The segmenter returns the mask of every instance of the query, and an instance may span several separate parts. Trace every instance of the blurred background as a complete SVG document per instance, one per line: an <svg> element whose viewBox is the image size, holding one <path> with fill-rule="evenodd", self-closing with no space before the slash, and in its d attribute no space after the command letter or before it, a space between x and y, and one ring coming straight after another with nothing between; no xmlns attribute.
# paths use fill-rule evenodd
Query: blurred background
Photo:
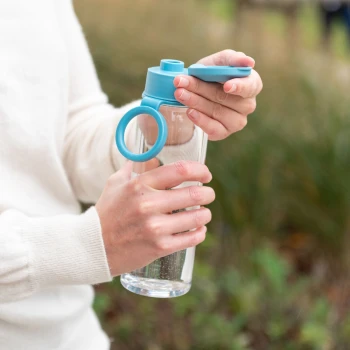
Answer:
<svg viewBox="0 0 350 350"><path fill-rule="evenodd" d="M242 51L256 59L256 68L263 78L264 90L258 98L258 110L250 116L247 128L224 141L209 144L207 163L214 177L211 184L218 195L212 206L213 218L207 239L197 250L192 290L183 297L167 300L158 300L135 295L123 289L117 277L112 283L98 286L95 307L103 326L112 340L112 349L125 350L197 349L210 350L239 350L350 349L350 96L350 4L337 1L250 0L75 0L75 8L82 24L94 58L102 84L112 103L118 106L140 97L143 90L147 68L158 65L161 57L184 60L187 66L207 55L228 48Z"/></svg>

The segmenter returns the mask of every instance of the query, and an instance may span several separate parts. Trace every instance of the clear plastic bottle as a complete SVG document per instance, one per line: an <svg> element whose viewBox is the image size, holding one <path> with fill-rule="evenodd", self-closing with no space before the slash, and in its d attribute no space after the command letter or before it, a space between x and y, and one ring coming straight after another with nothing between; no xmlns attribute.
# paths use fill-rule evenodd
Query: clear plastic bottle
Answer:
<svg viewBox="0 0 350 350"><path fill-rule="evenodd" d="M189 291L191 284L195 253L195 247L177 252L165 257L158 259L147 266L121 276L121 283L127 289L135 293L152 297L165 298L180 296ZM160 153L154 158L144 162L135 162L133 171L134 177L155 167L170 163L177 161L188 160L197 161L203 163L205 162L207 143L207 135L189 119L186 113L188 107L180 106L162 105L159 110L167 122L168 136L164 147ZM133 140L132 144L128 146L129 150L136 154L143 154L150 148L155 141L158 129L155 121L151 116L143 114L138 116L133 124L130 131L133 135L128 138ZM197 182L185 182L176 188L197 185L202 185ZM198 207L192 207L188 208L179 208L175 212L186 210L198 209Z"/></svg>
<svg viewBox="0 0 350 350"><path fill-rule="evenodd" d="M224 82L235 77L241 77L248 76L251 72L251 67L204 66L200 64L195 64L186 69L181 61L164 59L158 67L152 67L148 69L145 88L141 105L127 112L118 125L116 133L116 141L119 151L127 158L135 162L133 172L135 176L156 167L182 160L190 160L205 163L207 144L207 135L187 117L187 107L178 102L175 98L174 78L178 75L191 75L207 82ZM191 284L195 253L195 248L188 248L157 260L145 267L122 275L121 282L125 288L135 293L151 297L166 298L180 296L189 291ZM176 187L184 187L202 184L194 182L186 182ZM186 210L199 209L191 206L191 208L179 208L173 213ZM126 145L124 136L127 131L130 144Z"/></svg>

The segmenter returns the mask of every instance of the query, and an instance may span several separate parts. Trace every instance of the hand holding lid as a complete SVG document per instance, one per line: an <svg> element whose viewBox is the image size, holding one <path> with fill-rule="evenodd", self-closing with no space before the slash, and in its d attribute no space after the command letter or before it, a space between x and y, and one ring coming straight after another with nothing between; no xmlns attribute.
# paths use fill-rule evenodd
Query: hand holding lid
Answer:
<svg viewBox="0 0 350 350"><path fill-rule="evenodd" d="M184 106L175 99L174 94L176 89L173 83L175 77L180 74L187 75L191 75L207 82L224 82L236 77L244 77L250 75L251 71L251 67L206 66L199 64L194 64L185 70L183 62L175 60L162 59L159 67L153 67L148 69L145 89L142 95L143 98L140 106L133 109L126 113L118 125L116 133L116 141L118 149L125 158L137 162L144 162L157 156L163 148L166 142L168 134L167 124L159 109L161 105L176 106ZM152 116L155 120L158 126L158 137L154 145L146 152L142 154L135 154L129 151L125 143L124 137L126 128L131 120L141 114L147 114Z"/></svg>

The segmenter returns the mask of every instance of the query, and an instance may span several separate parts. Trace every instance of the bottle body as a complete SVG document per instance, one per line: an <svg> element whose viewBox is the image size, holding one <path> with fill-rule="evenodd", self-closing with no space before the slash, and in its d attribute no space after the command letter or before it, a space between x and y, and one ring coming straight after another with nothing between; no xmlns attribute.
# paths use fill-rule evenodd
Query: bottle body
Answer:
<svg viewBox="0 0 350 350"><path fill-rule="evenodd" d="M121 275L121 284L127 289L135 293L151 297L166 298L180 296L189 291L191 285L195 254L195 248L193 247L172 254L156 260L147 266L137 270ZM186 113L188 108L183 106L162 105L159 110L166 121L168 129L168 134L165 146L159 154L154 158L146 162L135 162L133 168L133 177L157 167L178 161L189 160L205 163L207 143L207 135L189 119ZM129 130L131 134L128 138L133 143L127 145L130 151L138 154L145 153L155 143L158 134L156 121L150 116L142 114L136 117ZM196 185L202 185L197 182L185 182L175 188L179 188ZM198 209L198 207L191 207L189 208L179 208L172 213L174 213L186 210Z"/></svg>

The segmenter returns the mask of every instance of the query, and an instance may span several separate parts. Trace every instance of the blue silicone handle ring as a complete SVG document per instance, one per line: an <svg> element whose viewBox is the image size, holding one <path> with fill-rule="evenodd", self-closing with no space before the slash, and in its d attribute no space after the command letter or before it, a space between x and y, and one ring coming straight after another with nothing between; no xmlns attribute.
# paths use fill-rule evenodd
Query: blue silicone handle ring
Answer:
<svg viewBox="0 0 350 350"><path fill-rule="evenodd" d="M155 157L160 153L164 146L166 142L167 138L168 130L166 122L164 118L160 112L150 107L146 106L139 106L127 112L122 118L119 123L117 128L115 137L117 146L121 154L126 158L135 162L144 162L149 160ZM146 114L150 115L154 118L157 123L158 127L158 137L153 147L146 152L142 154L135 154L129 151L125 143L125 134L126 128L130 121L134 118L141 114Z"/></svg>

